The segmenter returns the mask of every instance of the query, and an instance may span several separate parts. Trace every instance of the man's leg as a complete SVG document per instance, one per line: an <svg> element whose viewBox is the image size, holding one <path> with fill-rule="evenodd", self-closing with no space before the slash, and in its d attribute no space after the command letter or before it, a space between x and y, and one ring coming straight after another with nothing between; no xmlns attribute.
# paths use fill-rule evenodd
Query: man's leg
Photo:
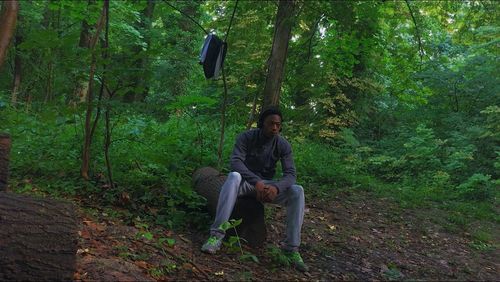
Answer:
<svg viewBox="0 0 500 282"><path fill-rule="evenodd" d="M309 267L304 262L298 250L301 242L301 230L303 222L305 201L303 187L299 185L292 185L291 187L281 194L279 194L273 203L274 203L286 206L286 236L282 248L290 263L298 270L304 272L308 271Z"/></svg>
<svg viewBox="0 0 500 282"><path fill-rule="evenodd" d="M210 230L210 234L219 238L224 238L225 232L219 228L221 224L228 221L233 209L237 199L239 192L239 188L242 181L241 175L237 172L230 172L225 182L221 188L217 205L216 214L214 222L211 226Z"/></svg>
<svg viewBox="0 0 500 282"><path fill-rule="evenodd" d="M286 207L286 235L283 248L288 251L298 251L301 241L301 230L303 222L305 201L303 187L299 185L293 185L284 192L278 195L273 203L282 205Z"/></svg>
<svg viewBox="0 0 500 282"><path fill-rule="evenodd" d="M219 250L226 232L218 227L228 221L232 212L238 196L246 195L254 193L255 195L255 187L251 185L247 182L242 180L241 175L237 172L230 172L225 182L221 188L218 201L214 223L211 225L210 232L210 237L202 247L202 251L214 254Z"/></svg>

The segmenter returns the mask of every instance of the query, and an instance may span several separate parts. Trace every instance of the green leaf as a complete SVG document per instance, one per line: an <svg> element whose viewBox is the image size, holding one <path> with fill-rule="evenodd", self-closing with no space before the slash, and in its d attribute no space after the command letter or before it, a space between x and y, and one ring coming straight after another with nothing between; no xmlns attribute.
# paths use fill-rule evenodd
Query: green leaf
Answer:
<svg viewBox="0 0 500 282"><path fill-rule="evenodd" d="M152 240L153 238L153 234L149 232L145 232L147 233L143 233L142 236L144 238L148 240Z"/></svg>
<svg viewBox="0 0 500 282"><path fill-rule="evenodd" d="M223 223L218 227L221 229L225 231L226 231L232 227L230 223L229 222L225 222Z"/></svg>
<svg viewBox="0 0 500 282"><path fill-rule="evenodd" d="M175 245L176 241L175 239L171 238L167 238L167 242L166 240L168 246L171 247L173 247Z"/></svg>

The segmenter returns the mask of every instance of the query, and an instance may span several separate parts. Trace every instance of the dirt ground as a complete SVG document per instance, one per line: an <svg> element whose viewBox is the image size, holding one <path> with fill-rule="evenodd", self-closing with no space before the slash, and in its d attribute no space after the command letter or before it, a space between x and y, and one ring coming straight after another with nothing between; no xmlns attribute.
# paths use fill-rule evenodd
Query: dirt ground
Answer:
<svg viewBox="0 0 500 282"><path fill-rule="evenodd" d="M279 264L273 250L281 238L284 227L284 207L266 206L268 237L266 247L259 249L243 249L245 254L253 254L259 262L250 259L240 260L241 251L235 251L226 246L216 255L203 254L199 250L208 232L176 233L163 229L145 230L143 226L127 226L103 216L91 216L82 212L82 220L80 225L76 280L129 281L228 280L285 280L290 281L335 280L499 280L499 249L479 250L471 247L472 237L465 232L449 233L446 229L429 219L438 216L441 211L425 210L404 210L389 200L377 198L365 192L353 194L343 193L327 201L307 199L301 254L310 268L309 272L303 273ZM496 237L494 246L499 246Z"/></svg>

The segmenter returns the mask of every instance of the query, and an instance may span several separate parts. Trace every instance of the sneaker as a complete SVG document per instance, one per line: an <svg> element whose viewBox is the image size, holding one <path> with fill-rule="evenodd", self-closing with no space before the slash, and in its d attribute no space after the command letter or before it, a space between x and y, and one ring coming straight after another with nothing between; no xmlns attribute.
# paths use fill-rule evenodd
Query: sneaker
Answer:
<svg viewBox="0 0 500 282"><path fill-rule="evenodd" d="M299 252L297 251L285 251L284 253L288 260L291 265L296 269L302 272L306 272L309 271L309 267L305 264Z"/></svg>
<svg viewBox="0 0 500 282"><path fill-rule="evenodd" d="M207 253L214 254L221 248L222 242L222 238L220 239L215 236L210 236L209 238L202 247L201 250L203 252Z"/></svg>

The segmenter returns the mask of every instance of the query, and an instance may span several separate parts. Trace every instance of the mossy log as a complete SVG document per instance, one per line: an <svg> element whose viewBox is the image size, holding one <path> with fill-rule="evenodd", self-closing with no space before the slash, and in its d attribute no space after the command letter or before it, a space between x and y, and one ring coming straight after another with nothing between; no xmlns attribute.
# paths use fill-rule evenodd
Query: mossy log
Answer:
<svg viewBox="0 0 500 282"><path fill-rule="evenodd" d="M242 219L242 223L236 228L238 235L245 240L247 244L253 247L262 247L266 239L266 229L264 217L264 205L252 197L239 197L236 203L231 216L232 219ZM207 207L209 212L213 215L215 215L220 190L227 177L215 169L210 167L203 167L194 172L192 180L193 186L196 192L207 199ZM228 235L232 235L234 231L230 229Z"/></svg>
<svg viewBox="0 0 500 282"><path fill-rule="evenodd" d="M71 281L76 268L77 234L77 226L75 210L72 204L54 199L37 198L0 191L0 281Z"/></svg>
<svg viewBox="0 0 500 282"><path fill-rule="evenodd" d="M0 133L0 191L2 191L6 190L7 185L8 181L9 171L9 156L11 144L11 140L9 135L5 133Z"/></svg>

